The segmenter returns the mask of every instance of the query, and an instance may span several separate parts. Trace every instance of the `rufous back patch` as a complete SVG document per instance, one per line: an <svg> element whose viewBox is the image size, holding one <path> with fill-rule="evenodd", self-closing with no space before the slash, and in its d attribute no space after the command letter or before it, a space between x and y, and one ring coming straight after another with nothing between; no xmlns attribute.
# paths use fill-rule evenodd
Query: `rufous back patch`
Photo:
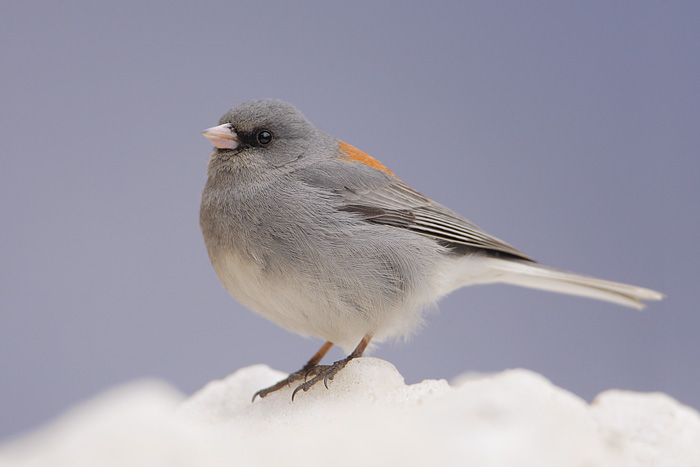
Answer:
<svg viewBox="0 0 700 467"><path fill-rule="evenodd" d="M384 172L392 176L396 177L391 171L378 161L362 151L348 144L341 141L339 144L339 148L346 156L346 158L352 161L361 163Z"/></svg>

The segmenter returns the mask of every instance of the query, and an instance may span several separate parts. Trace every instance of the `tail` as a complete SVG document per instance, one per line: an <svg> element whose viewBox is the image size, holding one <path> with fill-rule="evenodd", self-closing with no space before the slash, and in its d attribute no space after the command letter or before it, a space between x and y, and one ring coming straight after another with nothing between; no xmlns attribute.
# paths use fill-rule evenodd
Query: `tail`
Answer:
<svg viewBox="0 0 700 467"><path fill-rule="evenodd" d="M489 266L498 276L498 282L555 292L592 298L611 302L638 309L646 307L642 300L660 300L666 296L659 292L649 289L595 278L550 268L539 264L522 261L506 261L498 259L489 262Z"/></svg>

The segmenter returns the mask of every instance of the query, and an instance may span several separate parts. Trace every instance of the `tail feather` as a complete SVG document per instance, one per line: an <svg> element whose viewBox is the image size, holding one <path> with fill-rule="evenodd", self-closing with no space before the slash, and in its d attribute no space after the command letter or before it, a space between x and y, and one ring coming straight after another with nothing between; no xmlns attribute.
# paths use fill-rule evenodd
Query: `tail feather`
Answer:
<svg viewBox="0 0 700 467"><path fill-rule="evenodd" d="M649 289L568 272L551 268L534 263L515 261L494 260L488 265L499 274L498 281L514 285L573 295L575 295L603 300L638 309L646 307L642 300L660 300L665 297L662 293Z"/></svg>

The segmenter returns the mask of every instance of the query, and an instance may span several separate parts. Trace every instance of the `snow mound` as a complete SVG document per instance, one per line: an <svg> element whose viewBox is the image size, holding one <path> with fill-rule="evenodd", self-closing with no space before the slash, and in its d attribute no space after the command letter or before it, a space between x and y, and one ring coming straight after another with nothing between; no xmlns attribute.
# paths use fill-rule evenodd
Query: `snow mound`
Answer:
<svg viewBox="0 0 700 467"><path fill-rule="evenodd" d="M331 383L329 391L321 384L291 400L292 386L251 403L253 393L287 376L262 365L243 368L223 380L214 381L188 399L163 382L141 381L112 390L70 411L45 428L0 447L0 466L227 466L234 465L258 466L459 465L490 466L700 466L700 413L661 393L642 394L623 391L605 391L591 405L528 370L510 370L491 375L464 376L449 385L444 379L407 386L393 365L379 359L365 358L351 361Z"/></svg>

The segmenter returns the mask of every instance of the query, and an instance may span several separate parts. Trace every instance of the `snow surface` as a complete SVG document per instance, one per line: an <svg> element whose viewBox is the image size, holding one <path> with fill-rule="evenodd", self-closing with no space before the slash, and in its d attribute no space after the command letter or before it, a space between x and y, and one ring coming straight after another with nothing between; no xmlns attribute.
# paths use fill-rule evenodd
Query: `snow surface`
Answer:
<svg viewBox="0 0 700 467"><path fill-rule="evenodd" d="M464 375L450 385L445 381L428 380L408 387L392 364L373 358L363 358L350 362L326 390L321 384L291 400L291 387L250 404L252 393L286 376L261 364L241 369L223 380L212 382L188 399L167 384L157 381L142 381L115 388L71 410L46 427L0 447L0 466L250 466L367 466L412 465L527 466L700 466L700 413L661 393L637 393L613 390L602 393L590 404L530 371L518 369L490 375Z"/></svg>

